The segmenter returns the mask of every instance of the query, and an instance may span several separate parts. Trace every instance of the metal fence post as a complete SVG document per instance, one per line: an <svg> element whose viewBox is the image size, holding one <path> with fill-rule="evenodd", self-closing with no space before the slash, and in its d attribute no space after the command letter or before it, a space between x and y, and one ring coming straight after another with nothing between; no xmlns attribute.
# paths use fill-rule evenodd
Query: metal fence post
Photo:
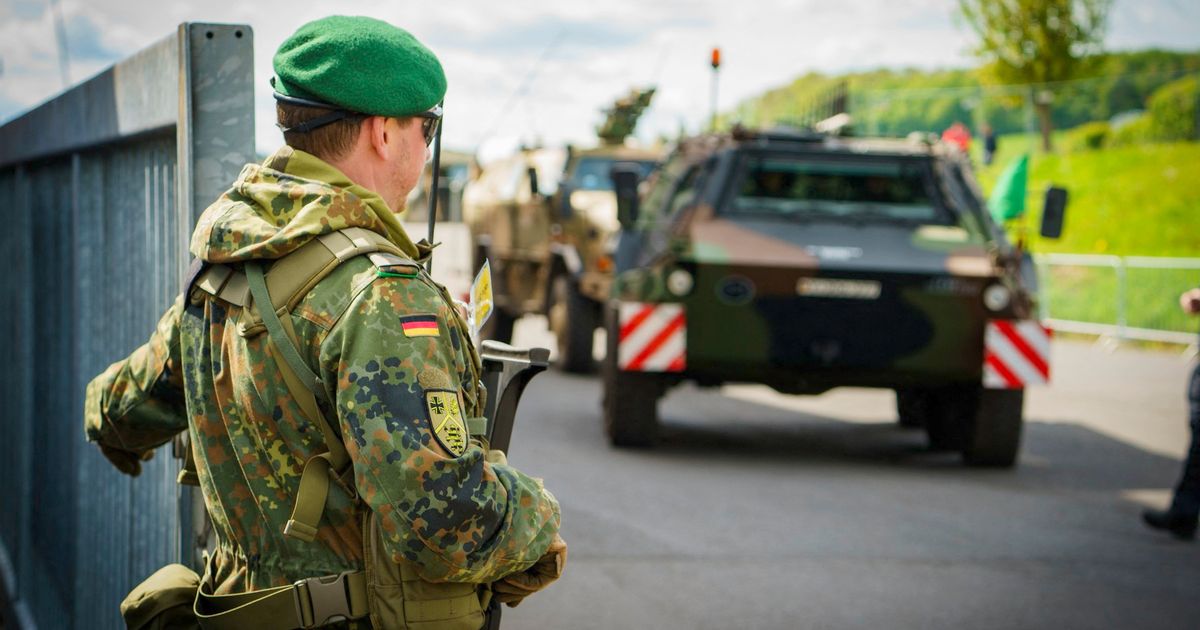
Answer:
<svg viewBox="0 0 1200 630"><path fill-rule="evenodd" d="M181 246L186 251L191 231L201 212L231 185L234 177L246 163L254 161L253 74L253 32L247 25L181 24L178 31L180 73L179 116L176 128L177 168L176 202L180 219ZM202 500L198 491L191 488L180 488L179 505L181 520L187 527L178 540L181 560L199 571L207 523ZM177 258L176 276L181 281L187 270L187 255Z"/></svg>
<svg viewBox="0 0 1200 630"><path fill-rule="evenodd" d="M1115 340L1138 340L1190 345L1196 342L1195 322L1184 316L1175 305L1176 292L1194 288L1200 280L1200 258L1187 258L1062 254L1038 254L1035 259L1042 282L1041 308L1046 322L1055 329L1067 332L1107 336ZM1097 280L1084 272L1090 269L1112 269L1113 285L1101 284L1104 293L1090 296L1088 304L1101 302L1112 307L1111 316L1101 316L1098 321L1094 311L1087 317L1077 309L1080 304L1063 299L1071 296L1063 291L1080 291L1081 278L1087 287L1095 286ZM1056 284L1055 278L1064 280Z"/></svg>
<svg viewBox="0 0 1200 630"><path fill-rule="evenodd" d="M18 618L4 620L9 627L113 629L123 627L116 605L132 585L167 562L192 562L193 518L204 514L195 504L197 494L174 483L179 464L165 453L144 464L142 476L132 480L116 472L81 434L84 383L147 340L159 316L178 294L188 258L187 244L198 213L225 190L245 163L254 161L252 31L245 25L184 24L166 38L0 127L0 206L9 209L8 229L0 233L0 307L0 328L11 340L11 360L0 371L0 389L10 409L0 420L6 439L0 446L1 497L6 508L0 512L0 576Z"/></svg>
<svg viewBox="0 0 1200 630"><path fill-rule="evenodd" d="M1117 339L1123 342L1126 338L1126 331L1128 323L1126 305L1127 307L1127 274L1124 258L1118 257L1114 262L1114 269L1116 273L1117 283Z"/></svg>

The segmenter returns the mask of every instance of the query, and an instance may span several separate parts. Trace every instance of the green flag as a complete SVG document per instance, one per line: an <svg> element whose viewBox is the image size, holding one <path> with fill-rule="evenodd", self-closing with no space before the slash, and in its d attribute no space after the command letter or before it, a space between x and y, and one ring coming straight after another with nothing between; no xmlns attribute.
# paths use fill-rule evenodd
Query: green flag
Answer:
<svg viewBox="0 0 1200 630"><path fill-rule="evenodd" d="M988 201L989 208L994 219L998 222L1002 222L1016 218L1024 214L1028 174L1028 154L1024 154L1008 165L999 178Z"/></svg>

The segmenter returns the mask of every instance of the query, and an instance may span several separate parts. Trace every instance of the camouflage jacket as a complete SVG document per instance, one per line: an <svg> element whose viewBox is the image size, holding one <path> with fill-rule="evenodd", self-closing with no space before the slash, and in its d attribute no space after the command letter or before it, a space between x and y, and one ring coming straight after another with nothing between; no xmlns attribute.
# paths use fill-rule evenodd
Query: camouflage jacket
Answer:
<svg viewBox="0 0 1200 630"><path fill-rule="evenodd" d="M385 276L364 256L345 262L310 291L290 313L305 360L321 377L344 443L352 461L359 497L376 513L394 560L407 559L429 580L486 583L531 566L544 552L559 529L560 507L540 481L506 465L488 462L479 444L471 443L457 456L433 435L430 391L459 392L466 416L479 416L483 393L477 380L478 360L458 313L424 274L414 278ZM88 439L99 443L112 459L141 457L182 430L189 430L202 492L219 541L204 582L217 594L242 592L362 567L362 533L355 500L333 483L315 542L308 543L283 536L306 460L326 450L321 430L309 422L290 395L267 349L268 335L242 337L236 329L241 308L214 299L188 305L181 297L162 318L148 343L95 378L86 388L85 427ZM383 200L314 156L285 147L259 165L247 165L232 188L202 214L192 239L191 252L205 261L235 265L248 260L281 258L321 234L354 226L381 233L415 259L417 250Z"/></svg>

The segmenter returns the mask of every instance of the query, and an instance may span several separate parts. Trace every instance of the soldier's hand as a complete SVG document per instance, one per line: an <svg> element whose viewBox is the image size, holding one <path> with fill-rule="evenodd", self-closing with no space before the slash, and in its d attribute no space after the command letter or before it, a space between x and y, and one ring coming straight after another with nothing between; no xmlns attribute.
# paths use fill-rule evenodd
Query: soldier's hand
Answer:
<svg viewBox="0 0 1200 630"><path fill-rule="evenodd" d="M155 452L151 450L141 455L130 451L101 444L99 446L102 453L115 467L123 473L135 477L141 474L141 462L150 460Z"/></svg>
<svg viewBox="0 0 1200 630"><path fill-rule="evenodd" d="M1185 313L1192 314L1200 313L1200 287L1183 293L1180 297L1180 304Z"/></svg>
<svg viewBox="0 0 1200 630"><path fill-rule="evenodd" d="M508 575L492 585L496 601L515 607L527 596L544 588L561 577L567 558L567 545L557 533L555 538L543 556L531 567L525 571Z"/></svg>
<svg viewBox="0 0 1200 630"><path fill-rule="evenodd" d="M487 452L484 460L491 464L495 464L508 465L507 459L505 454L503 451L496 449L487 450Z"/></svg>

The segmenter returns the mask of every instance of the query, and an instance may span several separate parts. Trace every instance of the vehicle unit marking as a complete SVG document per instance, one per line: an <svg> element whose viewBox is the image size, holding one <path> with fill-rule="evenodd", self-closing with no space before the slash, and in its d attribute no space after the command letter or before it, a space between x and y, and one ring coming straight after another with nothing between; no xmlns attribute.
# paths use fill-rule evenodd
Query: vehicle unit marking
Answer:
<svg viewBox="0 0 1200 630"><path fill-rule="evenodd" d="M686 315L682 304L663 304L632 302L626 302L619 305L618 368L627 371L662 372L682 372L686 365Z"/></svg>
<svg viewBox="0 0 1200 630"><path fill-rule="evenodd" d="M872 300L880 298L882 290L881 282L869 280L848 280L821 278L802 277L797 282L796 290L799 295L813 297Z"/></svg>
<svg viewBox="0 0 1200 630"><path fill-rule="evenodd" d="M1050 371L1049 363L1051 331L1038 321L993 320L988 322L985 333L985 343L983 381L984 387L992 389L1019 389L1029 385L1044 385L1049 383Z"/></svg>
<svg viewBox="0 0 1200 630"><path fill-rule="evenodd" d="M823 260L836 261L843 262L863 257L863 249L858 247L832 246L806 246L803 250L811 255Z"/></svg>

